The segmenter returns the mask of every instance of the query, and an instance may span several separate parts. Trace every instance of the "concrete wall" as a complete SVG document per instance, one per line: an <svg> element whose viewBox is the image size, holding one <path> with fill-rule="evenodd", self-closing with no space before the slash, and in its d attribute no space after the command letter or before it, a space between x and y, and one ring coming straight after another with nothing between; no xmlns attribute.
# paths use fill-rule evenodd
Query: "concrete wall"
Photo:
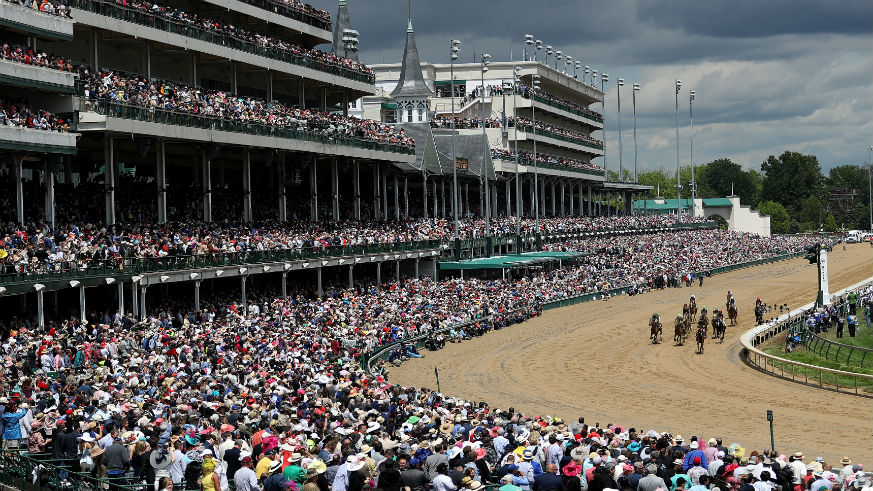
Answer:
<svg viewBox="0 0 873 491"><path fill-rule="evenodd" d="M10 149L12 147L24 149L28 149L31 151L52 153L59 151L66 153L75 152L77 133L62 133L58 132L23 128L0 125L0 145Z"/></svg>
<svg viewBox="0 0 873 491"><path fill-rule="evenodd" d="M732 230L756 234L766 237L771 236L770 225L770 217L765 215L761 215L757 210L752 210L750 206L740 204L740 198L736 196L727 198L732 202L732 207L702 207L703 200L699 199L695 200L694 207L694 215L708 218L714 215L718 215L722 217L727 221L729 230Z"/></svg>
<svg viewBox="0 0 873 491"><path fill-rule="evenodd" d="M282 15L252 6L237 0L204 0L205 2L230 10L241 13L266 22L277 25L311 36L316 37L324 43L332 43L332 32L327 30L321 29L306 23L298 21Z"/></svg>
<svg viewBox="0 0 873 491"><path fill-rule="evenodd" d="M2 1L0 5L0 25L27 31L44 37L69 39L73 38L73 20L62 17L43 13L35 9L21 6Z"/></svg>
<svg viewBox="0 0 873 491"><path fill-rule="evenodd" d="M68 72L63 72L59 70L33 66L4 60L0 60L0 77L8 77L16 79L21 79L24 85L48 88L53 87L64 90L72 90L75 82L75 78L73 74ZM29 84L23 81L33 81L37 83Z"/></svg>

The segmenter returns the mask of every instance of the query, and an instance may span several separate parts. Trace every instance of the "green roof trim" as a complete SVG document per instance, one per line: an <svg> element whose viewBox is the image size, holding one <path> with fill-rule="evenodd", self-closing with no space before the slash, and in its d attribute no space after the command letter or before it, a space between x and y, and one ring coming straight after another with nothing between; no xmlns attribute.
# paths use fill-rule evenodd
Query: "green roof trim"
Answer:
<svg viewBox="0 0 873 491"><path fill-rule="evenodd" d="M381 109L384 110L396 110L397 108L397 104L395 103L382 103L381 105Z"/></svg>
<svg viewBox="0 0 873 491"><path fill-rule="evenodd" d="M468 260L460 261L445 261L439 263L439 269L444 270L474 270L497 269L505 269L522 266L527 266L538 263L566 259L570 259L585 255L585 253L575 252L563 252L543 251L538 252L519 254L513 254Z"/></svg>
<svg viewBox="0 0 873 491"><path fill-rule="evenodd" d="M448 86L452 85L452 81L450 80L439 80L433 82L434 87L435 86ZM458 79L454 80L454 85L462 85L466 84L467 80L457 80Z"/></svg>
<svg viewBox="0 0 873 491"><path fill-rule="evenodd" d="M726 198L707 198L702 200L704 207L732 207L733 205L730 199Z"/></svg>

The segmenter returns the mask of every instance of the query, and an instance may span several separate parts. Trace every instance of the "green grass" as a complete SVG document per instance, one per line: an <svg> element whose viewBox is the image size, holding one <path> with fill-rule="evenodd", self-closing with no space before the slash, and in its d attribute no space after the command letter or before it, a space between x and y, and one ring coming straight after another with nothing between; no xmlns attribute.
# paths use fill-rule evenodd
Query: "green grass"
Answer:
<svg viewBox="0 0 873 491"><path fill-rule="evenodd" d="M767 361L767 370L801 381L807 381L812 384L817 384L821 381L824 385L854 388L855 378L851 376L844 376L796 366L773 361ZM828 360L803 348L799 347L789 354L785 352L784 346L761 347L765 353L793 361L827 368L850 372L873 375L873 364L865 363L865 367L860 367L833 360ZM873 381L858 378L858 387L868 392L873 392ZM819 378L821 372L821 380Z"/></svg>
<svg viewBox="0 0 873 491"><path fill-rule="evenodd" d="M844 329L844 337L840 338L837 338L835 329L831 329L826 333L819 334L820 336L826 339L844 344L866 348L873 349L873 327L866 325L863 316L859 316L859 326L856 332L856 338L849 337L847 328Z"/></svg>

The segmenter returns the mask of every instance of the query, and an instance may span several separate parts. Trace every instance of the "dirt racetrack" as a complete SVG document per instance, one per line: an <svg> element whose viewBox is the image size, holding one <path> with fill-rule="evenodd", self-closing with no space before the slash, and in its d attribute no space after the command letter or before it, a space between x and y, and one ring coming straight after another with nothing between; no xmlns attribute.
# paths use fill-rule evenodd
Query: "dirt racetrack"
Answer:
<svg viewBox="0 0 873 491"><path fill-rule="evenodd" d="M815 300L817 288L817 270L802 257L706 278L703 287L668 289L632 297L625 296L548 311L539 318L431 353L392 369L388 378L393 384L435 387L434 367L438 367L443 394L488 402L492 407L516 409L531 414L546 414L573 420L583 415L587 424L617 423L646 431L650 429L703 438L722 435L725 445L739 441L749 452L770 447L766 409L774 410L776 448L786 453L801 450L810 457L821 455L834 464L846 454L856 461L872 463L873 405L872 399L818 389L768 376L746 366L739 358L739 336L754 326L753 305L757 296L770 305L787 303L792 309ZM693 335L687 344L677 348L672 341L672 320L692 293L697 296L698 306L723 307L727 290L733 290L739 306L739 326L728 327L724 345L707 339L704 354L695 354ZM829 258L830 291L836 291L873 276L873 249L867 244L836 247ZM659 312L665 324L663 344L651 345L647 321L653 312Z"/></svg>

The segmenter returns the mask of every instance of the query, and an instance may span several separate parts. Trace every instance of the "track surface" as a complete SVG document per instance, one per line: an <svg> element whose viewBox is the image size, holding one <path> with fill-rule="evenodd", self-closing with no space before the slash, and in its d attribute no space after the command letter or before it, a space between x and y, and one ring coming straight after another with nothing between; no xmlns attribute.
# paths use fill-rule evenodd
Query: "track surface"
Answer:
<svg viewBox="0 0 873 491"><path fill-rule="evenodd" d="M746 366L739 358L739 336L754 326L753 305L757 296L770 305L787 303L792 309L815 300L817 272L803 257L706 278L703 287L668 289L642 295L581 304L545 312L543 316L467 342L452 345L391 370L390 381L399 385L435 387L434 367L439 368L442 392L470 400L485 400L493 407L516 409L531 414L559 416L567 420L584 416L587 423L617 424L704 438L723 436L725 445L739 441L749 452L770 447L766 409L775 411L775 446L786 454L801 450L808 456L823 455L828 462L837 462L843 455L870 463L873 428L873 403L870 399L818 389L768 376ZM692 293L697 296L698 306L723 307L727 290L733 290L739 306L739 326L728 326L724 345L707 339L704 354L695 354L693 335L684 347L672 344L672 320ZM873 248L860 244L836 248L829 257L830 291L836 291L873 276ZM665 325L665 343L650 345L647 322L653 311L660 313Z"/></svg>

